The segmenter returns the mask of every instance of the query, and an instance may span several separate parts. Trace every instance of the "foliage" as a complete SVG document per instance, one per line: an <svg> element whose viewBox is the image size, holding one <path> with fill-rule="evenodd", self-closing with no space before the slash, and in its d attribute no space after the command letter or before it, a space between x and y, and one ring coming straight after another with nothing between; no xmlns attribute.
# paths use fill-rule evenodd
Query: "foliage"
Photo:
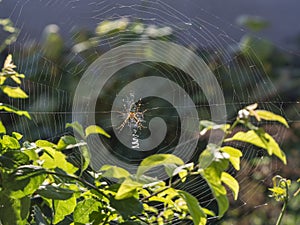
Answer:
<svg viewBox="0 0 300 225"><path fill-rule="evenodd" d="M197 162L186 163L176 156L171 154L158 154L147 157L141 162L136 174L130 174L126 169L108 165L103 166L100 171L93 171L89 167L90 157L86 140L89 135L103 135L108 138L111 136L95 124L84 129L78 122L69 123L66 127L71 127L81 136L81 140L77 140L72 136L63 136L56 144L42 139L32 142L24 141L24 137L16 131L7 135L5 125L1 122L0 175L0 220L3 225L10 224L68 224L72 223L77 224L171 224L174 219L181 220L192 220L194 224L201 225L206 224L208 218L217 215L220 219L228 209L229 203L227 195L228 189L233 193L234 199L238 199L239 185L235 178L227 172L228 166L232 165L236 170L240 169L241 150L230 145L233 142L241 142L248 143L263 149L270 155L275 155L284 163L286 163L285 155L272 137L256 124L263 120L273 120L288 126L284 118L267 111L257 110L257 103L239 111L238 116L232 125L228 124L221 125L205 121L201 122L199 132L203 135L213 129L223 130L224 134L223 142L219 144L209 144L201 154ZM207 183L218 204L218 210L214 212L201 206L200 202L190 193L176 188L176 184L184 182L191 175L202 177ZM11 55L6 59L1 75L1 90L11 98L27 98L26 94L19 86L24 75L18 74L15 70ZM163 167L169 178L167 181L149 177L147 172L157 167ZM14 113L30 118L29 113L11 107L2 103L2 109L9 113ZM81 163L76 163L69 158L65 151L76 151ZM242 125L249 131L240 131L232 135L235 128ZM17 86L10 86L6 84L8 79L13 80ZM106 179L112 179L118 182L108 183ZM160 207L156 203L161 203Z"/></svg>
<svg viewBox="0 0 300 225"><path fill-rule="evenodd" d="M268 189L273 193L269 196L271 197L278 201L284 202L281 212L276 223L276 225L280 225L282 221L283 216L287 208L287 206L289 203L290 198L290 194L291 180L284 178L278 175L277 175L273 177L273 187ZM300 188L291 196L295 197L299 194ZM298 179L297 182L300 182L300 179Z"/></svg>
<svg viewBox="0 0 300 225"><path fill-rule="evenodd" d="M17 37L19 33L19 30L16 28L14 26L11 20L7 18L3 19L0 19L0 25L1 25L3 30L7 33L8 33L8 35L3 42L3 43L0 44L0 53L9 45L16 41Z"/></svg>

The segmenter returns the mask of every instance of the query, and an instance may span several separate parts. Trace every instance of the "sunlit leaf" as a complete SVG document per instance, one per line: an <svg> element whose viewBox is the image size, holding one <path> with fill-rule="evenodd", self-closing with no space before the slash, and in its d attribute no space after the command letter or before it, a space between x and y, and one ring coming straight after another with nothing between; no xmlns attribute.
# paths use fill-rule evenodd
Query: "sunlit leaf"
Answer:
<svg viewBox="0 0 300 225"><path fill-rule="evenodd" d="M286 164L286 157L284 153L280 148L277 142L269 134L262 131L255 131L251 130L247 132L242 132L242 131L237 133L232 137L225 140L225 142L232 141L240 141L252 144L259 147L264 149L267 150L268 154L271 155L273 154L283 161L283 163Z"/></svg>
<svg viewBox="0 0 300 225"><path fill-rule="evenodd" d="M80 176L81 176L83 172L87 169L90 163L91 157L90 158L90 153L88 147L85 145L79 147L81 154L83 158L81 164L81 172Z"/></svg>
<svg viewBox="0 0 300 225"><path fill-rule="evenodd" d="M85 139L85 135L81 124L79 124L76 120L75 122L69 123L66 124L66 128L73 128L74 131L78 133L81 137L83 139Z"/></svg>
<svg viewBox="0 0 300 225"><path fill-rule="evenodd" d="M73 212L76 206L76 197L73 195L72 197L66 200L54 200L53 205L53 206L55 210L54 218L53 220L53 224L56 224L63 220L65 217Z"/></svg>
<svg viewBox="0 0 300 225"><path fill-rule="evenodd" d="M214 158L215 158L211 148L210 149L209 144L206 149L200 154L199 159L199 164L200 168L203 168L204 169L208 167L214 160Z"/></svg>
<svg viewBox="0 0 300 225"><path fill-rule="evenodd" d="M229 161L230 161L233 166L236 170L240 170L240 157L243 155L241 151L238 149L228 146L225 146L220 149L223 152L225 152L230 155Z"/></svg>
<svg viewBox="0 0 300 225"><path fill-rule="evenodd" d="M20 116L25 116L30 119L31 119L31 118L28 112L26 111L19 110L11 106L6 105L2 103L0 103L0 110L5 110L3 111L14 113Z"/></svg>
<svg viewBox="0 0 300 225"><path fill-rule="evenodd" d="M20 145L17 139L13 137L6 135L4 135L2 139L2 148L4 149L8 149L15 150L20 149Z"/></svg>
<svg viewBox="0 0 300 225"><path fill-rule="evenodd" d="M100 134L106 136L108 138L112 137L107 133L100 127L96 125L92 125L90 126L85 129L85 133L86 137L87 137L92 134Z"/></svg>
<svg viewBox="0 0 300 225"><path fill-rule="evenodd" d="M228 124L217 124L211 121L206 120L202 120L201 122L200 120L200 134L203 135L208 131L211 130L217 130L219 129L225 132L228 128L229 130L230 125Z"/></svg>
<svg viewBox="0 0 300 225"><path fill-rule="evenodd" d="M17 132L12 132L12 136L18 140L21 140L23 136L23 135Z"/></svg>
<svg viewBox="0 0 300 225"><path fill-rule="evenodd" d="M218 213L221 218L227 210L229 206L229 202L227 196L227 192L225 188L222 184L221 179L222 172L228 167L228 160L224 159L221 160L217 162L213 162L210 166L203 170L201 174L208 184L213 194L217 201L218 205Z"/></svg>
<svg viewBox="0 0 300 225"><path fill-rule="evenodd" d="M102 22L98 25L96 29L96 33L99 35L104 35L110 33L112 33L118 31L124 30L128 26L129 22L127 18L123 18L119 19L110 21L107 20Z"/></svg>
<svg viewBox="0 0 300 225"><path fill-rule="evenodd" d="M21 83L21 79L18 77L14 75L10 77L10 78L18 84L20 85Z"/></svg>
<svg viewBox="0 0 300 225"><path fill-rule="evenodd" d="M129 177L127 177L121 184L119 188L115 197L118 200L127 198L132 197L135 193L137 189L143 187L143 184L139 182L133 180Z"/></svg>
<svg viewBox="0 0 300 225"><path fill-rule="evenodd" d="M13 173L3 185L5 189L5 192L11 196L13 198L22 198L29 195L33 194L39 187L42 184L46 177L46 175L45 171L41 168L36 167L32 166L23 166L18 168L18 170Z"/></svg>
<svg viewBox="0 0 300 225"><path fill-rule="evenodd" d="M264 120L267 120L276 121L286 126L286 127L290 127L289 126L286 120L281 116L268 111L262 110L257 110L255 111L260 118Z"/></svg>
<svg viewBox="0 0 300 225"><path fill-rule="evenodd" d="M205 225L207 221L206 216L206 215L199 204L198 200L192 195L184 191L178 191L179 194L185 201L187 203L188 209L192 217L194 225Z"/></svg>
<svg viewBox="0 0 300 225"><path fill-rule="evenodd" d="M174 176L178 174L181 179L182 182L185 182L186 179L188 174L188 171L191 171L194 167L194 163L187 163L189 164L185 164L181 166L176 167L174 171L173 172L172 176Z"/></svg>
<svg viewBox="0 0 300 225"><path fill-rule="evenodd" d="M26 98L29 96L19 87L13 87L5 85L1 86L2 91L10 97L13 98Z"/></svg>
<svg viewBox="0 0 300 225"><path fill-rule="evenodd" d="M100 170L105 172L101 175L108 178L117 178L115 179L125 178L130 176L130 173L126 170L120 167L108 165L103 165Z"/></svg>
<svg viewBox="0 0 300 225"><path fill-rule="evenodd" d="M234 196L234 200L237 200L238 195L239 191L239 184L236 179L231 176L231 175L226 172L222 172L221 179L221 181L229 187L232 191Z"/></svg>
<svg viewBox="0 0 300 225"><path fill-rule="evenodd" d="M99 215L100 213L99 211L102 206L102 205L99 200L98 200L91 198L87 198L89 199L84 199L84 200L79 202L75 208L73 218L74 216L74 222L84 224L92 223L94 221L90 220L90 217L93 212L97 212Z"/></svg>
<svg viewBox="0 0 300 225"><path fill-rule="evenodd" d="M78 169L72 164L66 160L66 156L61 152L49 147L47 147L46 150L48 154L44 153L40 158L40 160L43 160L43 167L48 169L52 169L59 168L63 170L67 173L71 174L75 173Z"/></svg>
<svg viewBox="0 0 300 225"><path fill-rule="evenodd" d="M52 143L48 141L44 140L37 140L35 143L37 147L43 148L44 147L55 147L55 144Z"/></svg>
<svg viewBox="0 0 300 225"><path fill-rule="evenodd" d="M137 171L137 175L138 177L140 176L147 171L155 167L159 166L163 166L167 164L172 164L183 165L184 163L181 159L174 155L170 154L154 154L156 155L152 155L144 159L139 166Z"/></svg>
<svg viewBox="0 0 300 225"><path fill-rule="evenodd" d="M75 145L77 143L76 139L72 136L66 135L67 136L62 136L58 142L57 145L57 149L62 150L67 148L67 146L71 145Z"/></svg>
<svg viewBox="0 0 300 225"><path fill-rule="evenodd" d="M0 121L0 134L6 134L6 129L1 120Z"/></svg>

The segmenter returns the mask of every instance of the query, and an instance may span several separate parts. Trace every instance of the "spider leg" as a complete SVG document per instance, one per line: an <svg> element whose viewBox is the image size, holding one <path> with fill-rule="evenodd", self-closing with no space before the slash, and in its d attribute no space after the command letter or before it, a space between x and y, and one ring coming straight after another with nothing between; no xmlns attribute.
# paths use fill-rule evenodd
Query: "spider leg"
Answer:
<svg viewBox="0 0 300 225"><path fill-rule="evenodd" d="M135 122L136 120L136 125L137 125L139 129L145 128L147 127L143 126L141 120L139 120L135 115L134 117Z"/></svg>
<svg viewBox="0 0 300 225"><path fill-rule="evenodd" d="M117 130L120 132L121 132L126 124L127 124L130 117L128 116L118 128L117 126Z"/></svg>

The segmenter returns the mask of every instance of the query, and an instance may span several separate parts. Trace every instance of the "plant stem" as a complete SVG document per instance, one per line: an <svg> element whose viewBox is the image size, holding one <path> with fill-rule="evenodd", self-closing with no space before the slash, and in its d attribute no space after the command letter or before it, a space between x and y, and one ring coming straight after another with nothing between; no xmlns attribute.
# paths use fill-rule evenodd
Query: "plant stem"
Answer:
<svg viewBox="0 0 300 225"><path fill-rule="evenodd" d="M277 220L276 225L280 225L284 214L286 210L288 204L289 198L289 189L288 184L286 180L284 180L285 185L286 193L284 200L284 204L281 210L281 212Z"/></svg>
<svg viewBox="0 0 300 225"><path fill-rule="evenodd" d="M283 207L282 206L281 212L277 220L276 225L280 225L284 214L287 206L288 201L285 201Z"/></svg>
<svg viewBox="0 0 300 225"><path fill-rule="evenodd" d="M74 176L66 174L62 174L50 171L47 171L48 174L55 175L59 177L64 177L70 179L72 179L78 181L82 184L85 185L85 186L95 190L96 191L100 194L107 198L109 198L109 196L108 196L98 188L92 184L88 182L81 178Z"/></svg>

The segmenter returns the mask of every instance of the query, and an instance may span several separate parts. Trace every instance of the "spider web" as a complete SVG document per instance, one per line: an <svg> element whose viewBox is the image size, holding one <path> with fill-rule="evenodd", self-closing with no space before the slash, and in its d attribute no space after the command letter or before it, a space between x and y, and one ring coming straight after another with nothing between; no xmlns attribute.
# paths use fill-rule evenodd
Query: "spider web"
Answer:
<svg viewBox="0 0 300 225"><path fill-rule="evenodd" d="M12 130L19 130L29 139L45 138L55 141L58 137L72 132L65 129L65 123L72 121L72 113L83 115L95 113L96 122L112 135L112 140L104 140L104 146L109 149L110 154L127 163L137 164L143 157L160 152L169 153L173 151L182 132L178 112L170 103L159 98L160 87L149 84L149 88L157 91L158 95L141 99L141 108L147 127L138 132L141 139L151 136L148 129L150 120L160 117L159 122L166 125L163 129L168 132L161 143L146 151L138 151L127 146L119 141L114 129L122 124L130 111L127 103L129 94L121 92L121 88L136 79L154 74L171 80L184 89L194 102L200 120L211 120L211 106L201 88L184 71L164 63L144 62L131 65L119 71L107 82L106 86L101 92L94 111L72 111L74 92L82 76L94 60L98 59L102 54L132 41L163 38L195 51L206 63L216 78L224 95L227 114L227 121L232 121L238 110L255 102L262 108L286 116L283 110L288 109L293 113L293 117L287 118L289 123L299 123L299 101L286 101L287 97L278 94L280 85L272 83L252 48L245 55L235 49L240 45L239 38L245 34L244 30L224 21L200 6L197 2L187 1L199 12L192 18L186 8L179 8L185 4L177 4L170 1L118 1L70 0L16 1L11 0L1 3L7 8L6 12L21 31L21 35L15 44L9 50L17 61L18 69L27 76L23 87L29 94L29 100L12 100L11 104L22 109L29 105L27 109L32 117L31 121L9 114ZM252 198L261 191L259 183L266 183L281 168L277 161L269 162L264 151L248 145L242 145L243 154L241 171L228 170L239 180L241 196L231 207L233 211L238 210L242 212L242 216L249 213L249 204L251 210L268 206L269 199L253 203ZM144 24L143 31L145 35L137 38L127 34L129 26L114 35L104 34L99 38L93 32L101 21L113 21L118 20L128 23ZM189 191L197 197L203 207L211 208L215 207L215 201L204 181L195 176L179 187ZM64 57L58 59L48 54L47 37L59 32L65 40ZM286 131L280 126L268 126L270 122L265 122L265 126L275 139L281 141ZM205 145L205 140L199 139L196 151L192 153L191 160L196 159ZM258 183L249 182L255 175L256 170L268 170ZM125 103L113 110L114 100L118 97ZM46 17L45 11L57 15L58 20L52 21ZM56 22L60 30L55 26L51 26L43 32L39 27ZM22 20L27 16L29 11L32 16L31 24ZM136 152L135 158L128 158L128 152ZM127 137L131 135L130 130L120 131ZM279 47L292 55L297 54L283 47ZM221 224L223 222L211 219L211 224ZM170 95L175 97L177 91L170 89ZM91 46L86 49L82 43L87 41ZM141 96L134 96L136 103ZM177 220L172 224L180 224ZM164 32L172 35L162 35ZM102 157L105 163L107 158ZM183 133L189 132L188 128Z"/></svg>

